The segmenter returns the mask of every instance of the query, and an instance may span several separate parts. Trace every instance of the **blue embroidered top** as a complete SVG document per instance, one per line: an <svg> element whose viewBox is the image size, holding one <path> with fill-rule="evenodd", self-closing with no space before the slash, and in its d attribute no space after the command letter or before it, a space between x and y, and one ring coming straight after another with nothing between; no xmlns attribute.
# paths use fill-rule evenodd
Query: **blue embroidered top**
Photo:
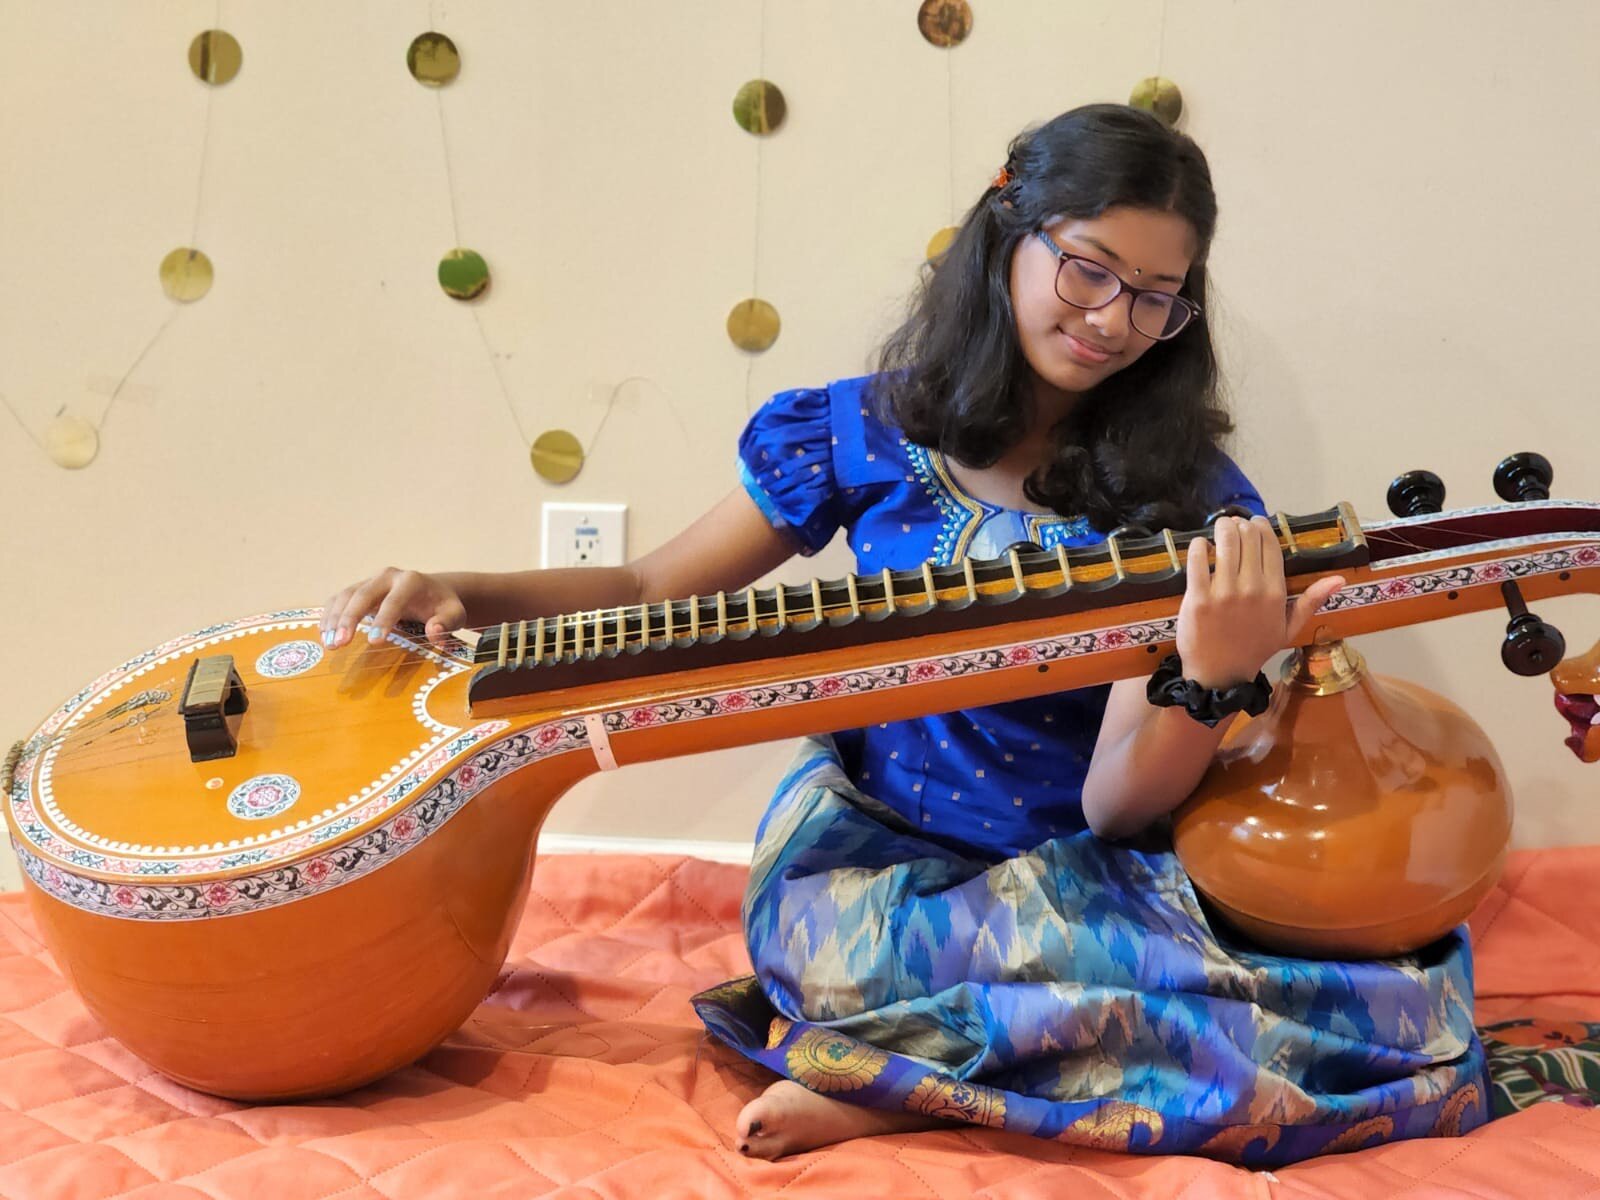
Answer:
<svg viewBox="0 0 1600 1200"><path fill-rule="evenodd" d="M739 473L747 492L776 527L789 530L805 555L819 552L842 526L863 575L917 568L924 559L940 564L1000 556L1015 542L1031 541L1046 549L1097 544L1109 531L1095 531L1085 519L999 508L968 495L957 485L939 451L916 445L877 418L867 396L868 376L777 394L753 415L738 441ZM1002 858L1023 852L1050 838L1083 830L1081 789L1109 695L1109 684L1049 696L840 732L834 736L847 772L860 789L885 802L917 829L979 856ZM1264 514L1261 497L1234 463L1224 455L1219 462L1214 507L1236 502Z"/></svg>

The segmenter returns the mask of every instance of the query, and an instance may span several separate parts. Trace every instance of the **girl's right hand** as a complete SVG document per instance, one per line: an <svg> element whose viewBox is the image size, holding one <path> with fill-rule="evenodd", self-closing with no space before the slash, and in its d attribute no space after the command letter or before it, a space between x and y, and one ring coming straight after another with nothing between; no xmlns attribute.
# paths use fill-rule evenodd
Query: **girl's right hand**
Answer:
<svg viewBox="0 0 1600 1200"><path fill-rule="evenodd" d="M444 648L448 632L465 624L466 609L460 594L447 577L397 569L390 567L363 581L339 591L326 602L321 625L322 644L331 649L347 645L362 617L373 616L368 635L370 643L380 641L399 621L408 619L424 622L426 637L437 647Z"/></svg>
<svg viewBox="0 0 1600 1200"><path fill-rule="evenodd" d="M1274 653L1300 645L1315 614L1347 582L1341 574L1317 579L1290 603L1287 590L1282 549L1272 523L1258 514L1247 521L1225 516L1215 524L1215 565L1211 564L1212 545L1202 538L1192 540L1187 558L1187 586L1177 617L1176 643L1186 676L1208 687L1222 687L1251 680Z"/></svg>

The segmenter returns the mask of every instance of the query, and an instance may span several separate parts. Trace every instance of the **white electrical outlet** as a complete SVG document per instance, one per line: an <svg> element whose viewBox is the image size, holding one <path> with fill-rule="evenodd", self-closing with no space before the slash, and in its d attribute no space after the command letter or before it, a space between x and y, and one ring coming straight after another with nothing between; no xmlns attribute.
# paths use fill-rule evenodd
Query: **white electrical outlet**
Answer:
<svg viewBox="0 0 1600 1200"><path fill-rule="evenodd" d="M626 562L626 505L613 503L578 504L546 501L542 506L540 564L542 568L597 566L623 566Z"/></svg>

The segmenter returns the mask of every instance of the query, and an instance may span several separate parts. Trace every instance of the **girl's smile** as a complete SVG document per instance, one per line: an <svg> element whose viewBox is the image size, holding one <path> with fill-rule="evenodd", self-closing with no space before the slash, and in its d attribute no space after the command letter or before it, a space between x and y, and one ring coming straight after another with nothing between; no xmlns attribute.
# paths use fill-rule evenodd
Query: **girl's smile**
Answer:
<svg viewBox="0 0 1600 1200"><path fill-rule="evenodd" d="M1107 363L1118 353L1108 348L1102 348L1058 327L1069 355L1087 366L1098 366Z"/></svg>

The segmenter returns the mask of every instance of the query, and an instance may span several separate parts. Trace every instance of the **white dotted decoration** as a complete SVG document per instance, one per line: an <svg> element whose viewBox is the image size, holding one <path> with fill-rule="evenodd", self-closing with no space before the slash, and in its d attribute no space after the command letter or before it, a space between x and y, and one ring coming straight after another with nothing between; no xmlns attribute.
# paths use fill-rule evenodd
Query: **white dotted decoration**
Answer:
<svg viewBox="0 0 1600 1200"><path fill-rule="evenodd" d="M290 776L279 774L269 774L255 777L240 785L229 796L227 807L234 816L246 819L263 819L273 817L291 807L300 796L300 785Z"/></svg>

